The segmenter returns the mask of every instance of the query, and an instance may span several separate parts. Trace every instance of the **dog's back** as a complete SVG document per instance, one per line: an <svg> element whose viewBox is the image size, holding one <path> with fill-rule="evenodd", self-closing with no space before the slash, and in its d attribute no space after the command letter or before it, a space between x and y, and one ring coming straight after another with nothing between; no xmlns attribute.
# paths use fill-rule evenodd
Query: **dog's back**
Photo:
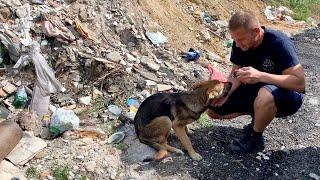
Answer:
<svg viewBox="0 0 320 180"><path fill-rule="evenodd" d="M172 114L172 106L174 106L178 104L183 104L183 103L180 99L180 97L181 93L159 93L157 94L151 95L151 96L144 100L140 106L134 119L134 124L136 128L146 126L148 124L154 119L161 116L168 116L171 121L175 120Z"/></svg>

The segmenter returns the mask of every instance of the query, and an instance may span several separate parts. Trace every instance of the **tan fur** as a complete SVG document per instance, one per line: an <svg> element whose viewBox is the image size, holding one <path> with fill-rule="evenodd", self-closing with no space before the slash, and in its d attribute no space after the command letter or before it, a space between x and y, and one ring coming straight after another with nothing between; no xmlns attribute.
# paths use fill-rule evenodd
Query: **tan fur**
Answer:
<svg viewBox="0 0 320 180"><path fill-rule="evenodd" d="M217 81L207 81L202 83L198 83L193 86L193 90L188 93L183 94L179 94L179 100L183 102L184 106L173 105L175 106L170 107L171 113L174 119L164 116L157 117L151 120L150 123L144 126L138 123L135 123L136 127L138 131L140 141L146 144L151 146L159 151L154 158L154 160L161 160L170 152L182 154L184 153L181 150L173 147L167 144L167 139L172 128L185 149L186 149L191 158L198 161L203 158L194 150L191 142L187 134L187 125L197 120L200 116L202 112L204 112L211 101L209 100L216 100L223 96L226 92L225 91L230 89L229 87L225 88L227 83L221 83ZM162 98L167 101L170 100L170 96L164 95ZM145 109L140 109L137 111L146 111L151 110L146 107ZM152 109L153 112L157 110ZM152 104L148 105L152 107Z"/></svg>

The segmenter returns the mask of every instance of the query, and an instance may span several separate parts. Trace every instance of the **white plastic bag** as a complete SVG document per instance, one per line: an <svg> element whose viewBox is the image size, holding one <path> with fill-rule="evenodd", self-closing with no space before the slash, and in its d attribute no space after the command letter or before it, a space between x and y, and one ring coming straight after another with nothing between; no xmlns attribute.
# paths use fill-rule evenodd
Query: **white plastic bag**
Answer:
<svg viewBox="0 0 320 180"><path fill-rule="evenodd" d="M80 120L72 110L66 110L62 108L58 108L52 115L51 118L50 127L50 131L56 135L60 134L68 130L73 129L77 129L79 126Z"/></svg>
<svg viewBox="0 0 320 180"><path fill-rule="evenodd" d="M21 65L25 65L25 61L32 60L36 70L37 82L35 83L39 86L41 94L44 96L49 95L58 91L59 90L63 92L65 89L61 84L55 77L55 75L53 71L49 66L40 51L40 44L35 41L33 41L28 47L27 52L22 55L14 67L16 69L20 68Z"/></svg>

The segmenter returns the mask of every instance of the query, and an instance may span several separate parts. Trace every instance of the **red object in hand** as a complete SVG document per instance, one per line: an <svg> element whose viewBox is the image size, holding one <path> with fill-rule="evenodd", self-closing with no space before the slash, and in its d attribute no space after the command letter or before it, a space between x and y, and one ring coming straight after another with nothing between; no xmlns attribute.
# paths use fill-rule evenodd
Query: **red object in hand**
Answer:
<svg viewBox="0 0 320 180"><path fill-rule="evenodd" d="M219 71L214 68L210 63L208 66L208 69L210 73L210 79L213 80L217 80L223 82L227 82L227 78Z"/></svg>

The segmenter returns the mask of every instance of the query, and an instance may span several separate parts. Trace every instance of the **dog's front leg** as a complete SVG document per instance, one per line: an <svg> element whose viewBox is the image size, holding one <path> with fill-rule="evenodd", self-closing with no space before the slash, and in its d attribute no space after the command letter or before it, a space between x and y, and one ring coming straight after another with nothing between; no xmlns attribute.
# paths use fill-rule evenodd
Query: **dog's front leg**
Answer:
<svg viewBox="0 0 320 180"><path fill-rule="evenodd" d="M174 121L172 126L174 130L176 135L181 142L184 147L188 152L188 153L192 159L198 161L202 160L202 156L195 152L195 150L194 150L190 140L186 133L185 129L186 125L184 124L180 124L179 122L175 121Z"/></svg>

